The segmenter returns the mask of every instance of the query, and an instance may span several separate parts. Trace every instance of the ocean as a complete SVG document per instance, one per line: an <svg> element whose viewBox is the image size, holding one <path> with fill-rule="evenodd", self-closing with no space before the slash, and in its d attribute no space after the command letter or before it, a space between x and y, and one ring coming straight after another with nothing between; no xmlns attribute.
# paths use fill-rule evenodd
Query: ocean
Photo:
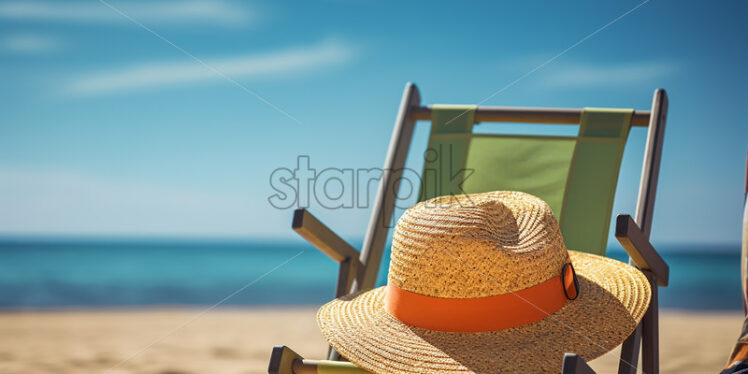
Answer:
<svg viewBox="0 0 748 374"><path fill-rule="evenodd" d="M0 309L145 306L209 306L226 298L222 306L320 305L333 297L337 268L335 263L305 242L188 242L166 241L137 242L133 241L44 241L8 240L0 242ZM704 310L742 310L740 283L740 247L736 246L659 245L659 249L670 266L671 275L670 286L660 289L660 305L665 308ZM619 247L612 246L607 252L610 257L625 260L627 254ZM380 269L379 284L384 284L386 279L386 265Z"/></svg>

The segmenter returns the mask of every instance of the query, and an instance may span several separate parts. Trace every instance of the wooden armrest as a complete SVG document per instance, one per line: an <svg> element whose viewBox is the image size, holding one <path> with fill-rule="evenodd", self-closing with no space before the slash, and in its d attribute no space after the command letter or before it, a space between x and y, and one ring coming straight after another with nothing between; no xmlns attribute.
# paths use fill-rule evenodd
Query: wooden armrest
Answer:
<svg viewBox="0 0 748 374"><path fill-rule="evenodd" d="M643 270L649 270L656 276L659 286L667 286L669 279L669 267L666 263L653 247L646 236L634 221L630 215L625 214L617 215L616 224L615 236L632 259L637 267Z"/></svg>
<svg viewBox="0 0 748 374"><path fill-rule="evenodd" d="M310 213L304 209L297 209L294 213L292 224L292 229L322 252L340 264L338 279L335 296L339 297L348 293L362 266L359 259L359 252L351 246Z"/></svg>
<svg viewBox="0 0 748 374"><path fill-rule="evenodd" d="M575 354L571 353L565 353L563 360L561 374L595 374L595 373L582 358Z"/></svg>
<svg viewBox="0 0 748 374"><path fill-rule="evenodd" d="M359 252L351 246L305 209L297 209L294 213L292 225L292 229L322 252L337 262L342 262L349 258L357 266L359 262Z"/></svg>
<svg viewBox="0 0 748 374"><path fill-rule="evenodd" d="M276 345L273 348L268 369L268 374L312 374L325 373L348 374L369 374L369 372L360 368L349 362L324 360L309 360L305 359L288 347L281 345Z"/></svg>
<svg viewBox="0 0 748 374"><path fill-rule="evenodd" d="M268 368L268 374L294 374L293 368L293 364L296 359L304 359L291 349L283 345L277 345L273 347Z"/></svg>

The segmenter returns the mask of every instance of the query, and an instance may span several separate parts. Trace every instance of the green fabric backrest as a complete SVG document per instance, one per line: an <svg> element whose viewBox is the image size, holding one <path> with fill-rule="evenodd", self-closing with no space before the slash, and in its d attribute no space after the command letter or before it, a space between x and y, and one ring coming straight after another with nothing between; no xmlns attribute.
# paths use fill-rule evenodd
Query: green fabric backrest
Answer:
<svg viewBox="0 0 748 374"><path fill-rule="evenodd" d="M579 134L568 177L563 207L559 221L567 247L587 252L605 254L612 210L623 151L628 136L633 109L594 109L586 108L581 114ZM593 250L599 247L598 251Z"/></svg>
<svg viewBox="0 0 748 374"><path fill-rule="evenodd" d="M601 255L605 255L612 208L622 155L630 126L633 109L584 109L581 116L578 136L499 135L473 134L475 106L440 106L432 106L432 127L424 164L420 200L451 194L487 192L497 190L513 190L526 192L539 197L549 204L558 219L567 248Z"/></svg>
<svg viewBox="0 0 748 374"><path fill-rule="evenodd" d="M459 193L460 188L459 183L466 179L465 168L466 160L470 146L474 121L475 106L439 105L437 110L432 111L432 122L431 133L427 150L424 157L424 170L421 176L422 180L419 196L421 201L440 196Z"/></svg>

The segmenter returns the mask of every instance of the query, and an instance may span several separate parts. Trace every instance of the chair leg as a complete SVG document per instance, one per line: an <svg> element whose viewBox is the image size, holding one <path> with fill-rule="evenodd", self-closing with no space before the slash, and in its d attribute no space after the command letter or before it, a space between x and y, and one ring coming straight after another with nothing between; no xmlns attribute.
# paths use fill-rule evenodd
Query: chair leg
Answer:
<svg viewBox="0 0 748 374"><path fill-rule="evenodd" d="M561 374L596 374L587 364L582 358L575 354L571 353L565 353L563 360Z"/></svg>
<svg viewBox="0 0 748 374"><path fill-rule="evenodd" d="M651 285L652 295L650 305L642 321L642 358L643 372L650 374L659 374L659 343L658 308L658 289L656 276L648 271L644 271Z"/></svg>
<svg viewBox="0 0 748 374"><path fill-rule="evenodd" d="M658 286L656 276L651 272L647 270L641 270L649 281L651 288L651 298L650 305L641 322L634 332L627 338L622 347L621 356L619 366L619 374L635 374L637 370L640 344L641 344L642 368L643 372L649 374L659 374L659 347Z"/></svg>
<svg viewBox="0 0 748 374"><path fill-rule="evenodd" d="M635 330L624 342L622 346L618 374L636 374L636 370L638 365L639 352L642 327L640 323Z"/></svg>

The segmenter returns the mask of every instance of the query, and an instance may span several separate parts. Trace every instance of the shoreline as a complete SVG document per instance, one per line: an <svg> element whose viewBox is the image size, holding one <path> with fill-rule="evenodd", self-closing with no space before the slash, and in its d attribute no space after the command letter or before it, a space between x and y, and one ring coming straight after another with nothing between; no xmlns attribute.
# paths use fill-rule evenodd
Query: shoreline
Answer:
<svg viewBox="0 0 748 374"><path fill-rule="evenodd" d="M266 373L271 346L284 343L306 358L317 359L326 356L326 344L315 323L316 306L283 306L221 307L205 312L206 308L165 306L161 307L91 308L0 311L0 373L101 373L109 369L108 373L191 374L210 372L245 374ZM724 364L741 326L743 313L739 311L702 311L663 309L660 313L660 330L661 372L666 373L718 373ZM617 350L589 363L599 374L617 372L618 359Z"/></svg>

